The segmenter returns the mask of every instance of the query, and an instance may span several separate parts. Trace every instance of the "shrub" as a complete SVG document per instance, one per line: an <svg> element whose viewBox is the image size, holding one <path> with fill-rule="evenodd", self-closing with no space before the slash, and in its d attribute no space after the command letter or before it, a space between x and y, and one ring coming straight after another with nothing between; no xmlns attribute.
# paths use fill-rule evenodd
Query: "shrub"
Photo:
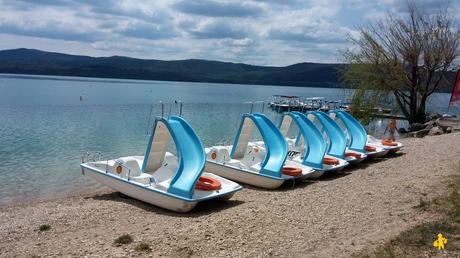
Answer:
<svg viewBox="0 0 460 258"><path fill-rule="evenodd" d="M150 246L149 244L145 242L142 242L138 244L135 248L136 251L143 252L147 252L151 250Z"/></svg>
<svg viewBox="0 0 460 258"><path fill-rule="evenodd" d="M124 234L120 236L114 240L113 244L117 246L119 246L132 243L133 242L133 238L128 234Z"/></svg>
<svg viewBox="0 0 460 258"><path fill-rule="evenodd" d="M43 224L39 226L39 231L43 231L41 232L46 231L47 231L51 229L51 226L47 224Z"/></svg>

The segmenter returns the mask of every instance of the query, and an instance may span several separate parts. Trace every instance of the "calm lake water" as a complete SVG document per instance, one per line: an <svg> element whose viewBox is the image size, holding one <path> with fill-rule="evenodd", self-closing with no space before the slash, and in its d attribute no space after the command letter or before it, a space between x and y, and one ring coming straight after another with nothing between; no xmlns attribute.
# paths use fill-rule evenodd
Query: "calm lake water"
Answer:
<svg viewBox="0 0 460 258"><path fill-rule="evenodd" d="M262 100L269 101L274 94L298 95L307 97L322 96L331 100L347 98L351 92L340 89L289 87L271 86L199 83L78 78L68 77L0 75L0 156L3 160L0 169L0 207L20 201L51 198L102 189L102 187L81 174L79 166L81 155L87 152L92 153L101 152L104 160L129 155L143 155L146 147L148 120L151 103L165 102L165 114L178 114L177 106L170 109L170 104L175 100L183 100L183 117L189 121L206 146L221 143L230 143L234 137L241 115L250 110L250 105L241 103L248 101ZM429 106L432 111L445 111L450 96L449 94L434 94ZM370 126L378 136L383 121L377 121ZM278 115L266 108L265 113L276 120ZM159 104L155 104L153 114L158 116L161 112ZM261 111L261 104L253 106L255 111Z"/></svg>

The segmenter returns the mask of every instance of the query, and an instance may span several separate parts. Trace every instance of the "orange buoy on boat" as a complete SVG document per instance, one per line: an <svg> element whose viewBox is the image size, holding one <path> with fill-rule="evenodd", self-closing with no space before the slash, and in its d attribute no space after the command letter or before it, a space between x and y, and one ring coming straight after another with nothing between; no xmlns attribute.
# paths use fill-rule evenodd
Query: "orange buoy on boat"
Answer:
<svg viewBox="0 0 460 258"><path fill-rule="evenodd" d="M221 187L221 182L216 179L210 177L202 176L198 179L195 188L201 190L206 190L210 191L215 190L219 190Z"/></svg>
<svg viewBox="0 0 460 258"><path fill-rule="evenodd" d="M293 167L285 166L287 167L283 167L282 172L284 174L291 176L301 176L302 174L302 169L298 167Z"/></svg>
<svg viewBox="0 0 460 258"><path fill-rule="evenodd" d="M365 151L371 152L376 151L376 147L371 146L367 145L365 147Z"/></svg>
<svg viewBox="0 0 460 258"><path fill-rule="evenodd" d="M392 141L392 140L387 139L386 141L385 139L381 141L382 145L387 146L395 146L399 145L397 143Z"/></svg>
<svg viewBox="0 0 460 258"><path fill-rule="evenodd" d="M340 163L339 160L338 160L334 158L324 157L323 159L323 163L327 165L338 165Z"/></svg>
<svg viewBox="0 0 460 258"><path fill-rule="evenodd" d="M346 152L345 155L347 157L353 157L357 159L361 158L361 154L353 152Z"/></svg>

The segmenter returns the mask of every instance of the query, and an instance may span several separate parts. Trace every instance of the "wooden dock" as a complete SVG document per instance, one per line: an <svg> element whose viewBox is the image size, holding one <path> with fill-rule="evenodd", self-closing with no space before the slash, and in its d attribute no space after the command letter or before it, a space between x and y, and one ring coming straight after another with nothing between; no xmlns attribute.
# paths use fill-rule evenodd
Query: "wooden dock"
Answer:
<svg viewBox="0 0 460 258"><path fill-rule="evenodd" d="M403 115L399 114L383 113L372 113L371 115L375 117L391 119L392 118L396 118L398 120L404 120L407 118Z"/></svg>

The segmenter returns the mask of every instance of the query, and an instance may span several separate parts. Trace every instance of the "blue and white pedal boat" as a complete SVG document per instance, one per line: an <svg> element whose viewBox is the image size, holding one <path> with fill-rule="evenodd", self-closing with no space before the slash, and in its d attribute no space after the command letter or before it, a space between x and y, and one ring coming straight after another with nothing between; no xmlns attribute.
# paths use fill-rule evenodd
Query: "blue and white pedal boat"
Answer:
<svg viewBox="0 0 460 258"><path fill-rule="evenodd" d="M394 146L385 145L382 140L378 139L371 135L367 135L367 145L383 148L387 149L388 150L388 154L392 154L397 152L401 150L404 146L401 142L392 142L392 145Z"/></svg>
<svg viewBox="0 0 460 258"><path fill-rule="evenodd" d="M395 146L387 146L383 144L381 140L378 140L372 136L368 135L363 125L356 119L348 113L342 110L333 110L329 112L329 116L335 121L343 126L346 132L349 139L348 146L349 149L355 151L366 154L370 158L375 158L382 157L391 152L396 152L404 146L400 143L395 142Z"/></svg>
<svg viewBox="0 0 460 258"><path fill-rule="evenodd" d="M227 146L215 146L206 148L206 170L229 179L243 183L269 189L274 189L279 187L286 181L306 178L315 171L312 168L293 161L287 160L288 148L284 138L276 126L271 120L261 113L255 113L253 114L244 114L233 145ZM263 140L263 146L250 141L253 134L254 130L258 130ZM295 175L293 175L292 171L295 171Z"/></svg>
<svg viewBox="0 0 460 258"><path fill-rule="evenodd" d="M299 162L310 167L316 171L309 178L314 179L319 177L326 172L340 171L349 164L345 159L335 158L327 153L328 145L322 134L315 124L309 120L305 114L298 112L289 112L283 114L279 127L281 132L286 138L289 147L290 155L289 154L291 161ZM288 137L288 132L292 129L293 125L297 130L297 136L293 138ZM338 161L338 163L332 164L323 161L326 159L334 159Z"/></svg>
<svg viewBox="0 0 460 258"><path fill-rule="evenodd" d="M332 159L344 160L351 164L355 164L360 162L368 156L366 154L355 150L349 149L347 145L347 137L343 129L333 120L325 113L321 111L311 111L304 114L310 121L314 123L321 132L326 141L327 147L327 155Z"/></svg>
<svg viewBox="0 0 460 258"><path fill-rule="evenodd" d="M234 193L242 189L240 185L227 179L211 173L205 172L205 155L202 143L188 123L180 117L173 116L168 119L161 117L156 117L145 156L129 156L111 160L90 162L81 164L83 173L100 183L133 198L170 210L178 212L187 212L194 208L198 202L214 199L230 199ZM178 157L166 151L172 138L177 149Z"/></svg>

